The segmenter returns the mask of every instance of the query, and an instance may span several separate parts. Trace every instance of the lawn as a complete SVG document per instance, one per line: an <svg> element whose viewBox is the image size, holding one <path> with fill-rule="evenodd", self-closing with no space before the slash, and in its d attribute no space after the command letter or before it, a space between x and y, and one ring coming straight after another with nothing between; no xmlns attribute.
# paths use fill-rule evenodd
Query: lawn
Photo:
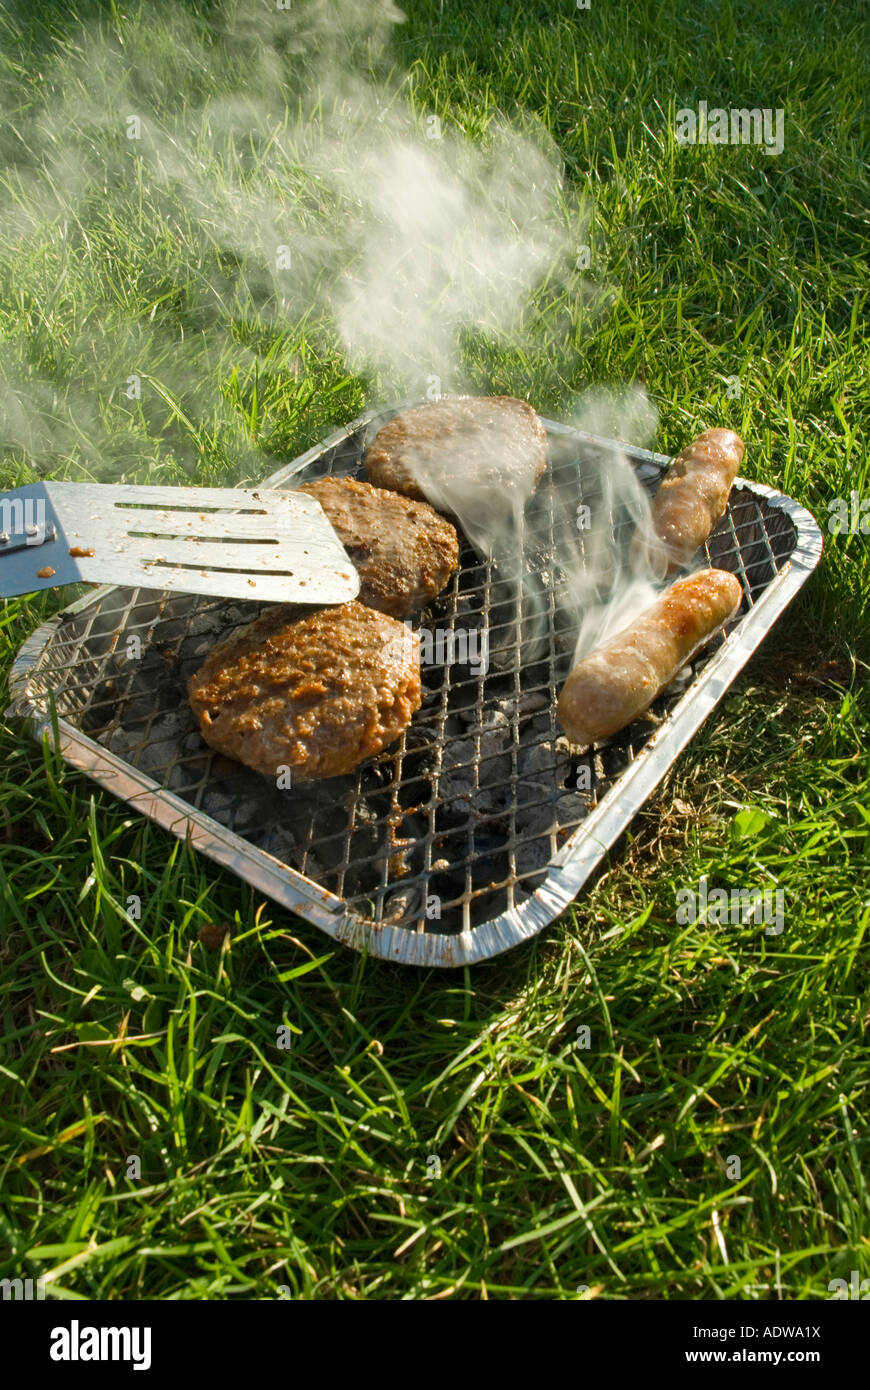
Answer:
<svg viewBox="0 0 870 1390"><path fill-rule="evenodd" d="M584 411L590 387L644 388L658 415L654 447L672 453L713 423L738 429L748 444L743 474L789 492L817 516L827 539L820 567L574 906L531 944L474 970L427 974L361 958L263 898L62 765L11 720L0 728L0 1007L0 1277L43 1276L53 1297L69 1299L827 1299L831 1279L870 1275L868 1036L870 534L827 531L832 501L870 498L866 459L868 251L867 10L861 3L603 3L407 2L405 23L371 22L371 5L98 3L0 2L0 467L4 487L42 478L215 483L260 479L371 404L424 390L433 373L480 392L522 395L555 419ZM364 150L373 119L425 142L437 115L445 149L477 177L488 149L524 178L535 158L564 161L564 180L552 198L517 182L509 216L554 268L537 279L508 333L464 323L451 345L410 326L387 357L365 353L396 338L391 316L344 320L332 290L353 251L357 182L326 167L344 101L350 151ZM784 893L784 932L676 920L677 893L705 876L729 888L772 883ZM676 143L675 113L699 105L783 109L784 148ZM3 604L0 643L4 673L25 637L71 596L49 592ZM292 274L281 281L267 263L292 203ZM233 927L218 951L197 939L207 923ZM312 101L313 52L326 90ZM501 243L484 238L497 272Z"/></svg>

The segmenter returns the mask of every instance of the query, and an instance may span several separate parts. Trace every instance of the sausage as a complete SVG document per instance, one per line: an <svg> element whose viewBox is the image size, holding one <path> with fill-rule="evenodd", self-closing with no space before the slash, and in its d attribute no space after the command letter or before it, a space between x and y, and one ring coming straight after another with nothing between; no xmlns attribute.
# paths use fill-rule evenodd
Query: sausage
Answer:
<svg viewBox="0 0 870 1390"><path fill-rule="evenodd" d="M740 581L727 570L704 569L674 583L627 628L581 660L570 673L558 699L557 713L568 738L579 747L586 747L621 730L644 712L689 660L737 612L743 596Z"/></svg>
<svg viewBox="0 0 870 1390"><path fill-rule="evenodd" d="M670 574L689 562L725 513L731 488L744 455L745 445L739 435L729 429L713 428L701 434L679 454L660 486L652 505L652 525L654 534L647 553L654 570ZM643 547L644 541L638 536L637 545Z"/></svg>

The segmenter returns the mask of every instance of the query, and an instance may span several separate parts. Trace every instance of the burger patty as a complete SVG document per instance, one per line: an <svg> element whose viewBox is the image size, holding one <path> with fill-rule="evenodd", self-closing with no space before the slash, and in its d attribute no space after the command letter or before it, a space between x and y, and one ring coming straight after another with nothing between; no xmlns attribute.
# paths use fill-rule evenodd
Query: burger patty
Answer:
<svg viewBox="0 0 870 1390"><path fill-rule="evenodd" d="M532 493L547 464L547 434L541 421L529 403L512 397L484 397L450 398L424 403L399 413L380 430L366 452L366 469L369 480L378 487L389 488L413 498L426 498L441 509L462 515L464 502L479 503L483 495L497 503L506 496L524 499Z"/></svg>
<svg viewBox="0 0 870 1390"><path fill-rule="evenodd" d="M419 639L405 625L354 600L339 606L311 610L292 605L273 608L217 645L188 684L189 703L199 719L202 736L211 747L273 779L282 767L290 767L292 780L304 781L344 774L397 739L421 704Z"/></svg>
<svg viewBox="0 0 870 1390"><path fill-rule="evenodd" d="M425 502L416 501L347 477L328 477L301 486L298 490L314 497L321 505L359 573L361 581L359 601L393 617L405 617L416 611L442 590L459 563L459 547L456 529Z"/></svg>

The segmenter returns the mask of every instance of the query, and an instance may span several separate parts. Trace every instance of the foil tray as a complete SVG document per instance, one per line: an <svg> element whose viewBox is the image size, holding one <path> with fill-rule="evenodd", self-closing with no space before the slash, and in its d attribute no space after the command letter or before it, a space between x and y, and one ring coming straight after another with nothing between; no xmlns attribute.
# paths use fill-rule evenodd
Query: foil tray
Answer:
<svg viewBox="0 0 870 1390"><path fill-rule="evenodd" d="M68 607L25 640L12 666L10 716L24 718L36 739L47 736L68 763L280 904L313 922L336 941L378 957L424 967L459 967L491 958L535 935L569 905L818 563L823 539L814 518L793 500L767 487L737 479L727 513L705 546L708 562L738 574L744 589L744 606L729 628L709 645L642 719L581 757L566 747L555 718L555 698L570 668L574 633L564 625L552 548L556 527L571 524L602 461L615 454L629 459L644 486L654 492L671 459L546 420L551 455L548 470L526 512L528 601L549 615L546 640L527 638L526 598L507 601L498 572L463 543L460 570L420 618L429 631L484 634L498 660L482 662L450 646L423 667L424 704L401 739L350 775L285 789L205 747L184 696L185 683L217 638L258 613L258 605L104 585ZM360 475L366 442L391 415L412 401L368 412L265 480L264 486L281 487L329 473Z"/></svg>

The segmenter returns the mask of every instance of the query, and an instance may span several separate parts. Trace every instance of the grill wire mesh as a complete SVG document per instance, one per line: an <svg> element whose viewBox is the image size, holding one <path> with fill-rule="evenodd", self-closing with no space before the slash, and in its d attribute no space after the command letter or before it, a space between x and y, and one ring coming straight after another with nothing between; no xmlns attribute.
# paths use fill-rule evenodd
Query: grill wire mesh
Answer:
<svg viewBox="0 0 870 1390"><path fill-rule="evenodd" d="M576 632L560 604L560 591L570 580L553 561L559 529L567 526L583 545L575 520L579 503L595 506L593 457L608 450L567 434L552 435L548 470L525 514L525 585L512 588L463 541L460 568L444 592L413 620L431 631L487 633L490 664L455 659L423 666L423 705L400 740L349 775L286 789L207 748L187 703L186 684L217 640L258 614L260 605L143 590L110 589L80 612L64 615L27 682L32 701L47 711L53 698L58 716L236 835L345 901L349 909L365 921L423 932L455 933L468 930L525 900L542 881L552 858L640 751L660 718L684 692L688 677L675 683L646 716L581 758L571 752L555 719L556 696L570 668ZM706 548L710 563L736 573L744 587L744 613L787 561L795 545L796 531L788 516L748 490L738 489ZM361 475L365 442L386 414L310 461L296 481L332 474ZM643 484L653 492L663 469L647 461L635 465ZM629 526L616 515L611 519L615 544L627 544ZM693 664L696 675L721 638Z"/></svg>

